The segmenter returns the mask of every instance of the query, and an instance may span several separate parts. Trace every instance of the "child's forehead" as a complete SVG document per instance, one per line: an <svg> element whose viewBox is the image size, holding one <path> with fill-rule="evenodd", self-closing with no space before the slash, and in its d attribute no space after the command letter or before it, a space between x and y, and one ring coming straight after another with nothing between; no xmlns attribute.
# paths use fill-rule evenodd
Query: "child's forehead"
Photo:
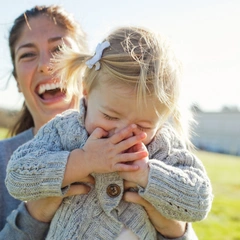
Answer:
<svg viewBox="0 0 240 240"><path fill-rule="evenodd" d="M103 70L101 73L100 71L96 78L97 85L98 85L101 87L105 87L109 88L118 89L122 91L125 90L126 92L130 92L134 93L135 92L136 94L136 83L130 83L127 81L123 79L121 79L117 77L112 74L108 73L105 73Z"/></svg>

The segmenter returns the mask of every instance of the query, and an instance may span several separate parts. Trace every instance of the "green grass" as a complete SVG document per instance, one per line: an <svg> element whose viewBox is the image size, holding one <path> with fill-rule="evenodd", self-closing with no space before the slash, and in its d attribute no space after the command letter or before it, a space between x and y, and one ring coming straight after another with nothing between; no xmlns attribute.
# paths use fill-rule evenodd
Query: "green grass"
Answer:
<svg viewBox="0 0 240 240"><path fill-rule="evenodd" d="M240 240L240 157L206 152L197 152L198 157L201 159L204 164L212 183L213 191L214 195L214 199L211 211L206 219L200 222L194 223L193 226L200 240Z"/></svg>
<svg viewBox="0 0 240 240"><path fill-rule="evenodd" d="M213 205L211 211L206 219L200 222L192 223L196 233L200 240L240 240L240 157L199 151L196 154L202 161L207 171L212 183L213 188L214 198ZM0 139L6 138L7 133L7 129L0 128Z"/></svg>
<svg viewBox="0 0 240 240"><path fill-rule="evenodd" d="M5 128L1 128L0 126L0 140L1 140L7 137L8 131L9 130Z"/></svg>

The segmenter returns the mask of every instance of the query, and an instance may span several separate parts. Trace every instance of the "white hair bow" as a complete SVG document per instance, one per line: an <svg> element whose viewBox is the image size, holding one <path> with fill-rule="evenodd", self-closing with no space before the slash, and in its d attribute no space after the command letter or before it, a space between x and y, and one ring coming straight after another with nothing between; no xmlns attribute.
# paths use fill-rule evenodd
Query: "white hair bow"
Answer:
<svg viewBox="0 0 240 240"><path fill-rule="evenodd" d="M98 44L95 52L95 55L90 59L86 62L87 66L91 69L95 64L95 70L99 70L100 69L100 65L99 61L101 58L104 50L110 46L110 43L108 41L104 41L104 42Z"/></svg>

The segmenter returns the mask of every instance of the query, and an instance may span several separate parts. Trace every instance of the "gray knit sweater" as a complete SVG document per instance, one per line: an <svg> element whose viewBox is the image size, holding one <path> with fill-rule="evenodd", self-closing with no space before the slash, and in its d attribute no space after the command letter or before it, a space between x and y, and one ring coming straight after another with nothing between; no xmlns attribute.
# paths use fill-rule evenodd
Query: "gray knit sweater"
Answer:
<svg viewBox="0 0 240 240"><path fill-rule="evenodd" d="M190 222L205 219L210 209L212 201L212 191L210 182L202 164L193 154L186 150L178 139L169 125L164 125L159 131L152 142L147 146L150 160L149 165L150 169L148 185L145 189L139 187L138 193L155 207L164 217ZM70 152L74 149L83 147L88 137L84 124L85 109L82 101L80 112L69 110L58 116L41 128L35 138L22 146L15 151L8 165L6 181L6 185L11 195L21 200L31 200L49 196L64 196L67 190L61 188L66 164ZM124 226L130 229L141 239L156 239L156 232L143 208L139 205L122 201L123 187L123 181L117 173L108 174L94 174L96 182L88 194L66 198L56 213L52 221L47 239L55 240L64 239L97 239L112 240L118 236ZM111 183L120 186L121 194L113 198L108 196L106 189Z"/></svg>

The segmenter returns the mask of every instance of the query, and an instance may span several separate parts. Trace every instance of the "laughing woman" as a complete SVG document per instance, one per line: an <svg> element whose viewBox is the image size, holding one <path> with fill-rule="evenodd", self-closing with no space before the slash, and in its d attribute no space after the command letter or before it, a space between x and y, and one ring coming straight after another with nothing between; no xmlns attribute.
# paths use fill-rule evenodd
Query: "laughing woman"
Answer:
<svg viewBox="0 0 240 240"><path fill-rule="evenodd" d="M79 99L74 96L68 104L65 100L65 91L60 92L59 84L59 80L51 75L50 60L53 54L57 52L63 43L73 48L77 48L81 51L87 51L86 36L81 27L62 7L56 6L37 6L20 15L14 22L9 34L9 46L13 67L13 75L17 83L18 88L24 97L24 103L22 108L21 115L16 124L11 130L11 138L0 141L0 235L0 239L43 239L49 227L49 223L58 207L62 203L62 198L47 198L32 202L22 203L9 195L6 189L4 181L6 174L6 166L8 161L14 150L32 138L42 126L56 115L70 108L78 108ZM90 189L86 186L82 185L73 187L69 195L80 194L86 193ZM93 182L93 179L89 178L82 181Z"/></svg>

